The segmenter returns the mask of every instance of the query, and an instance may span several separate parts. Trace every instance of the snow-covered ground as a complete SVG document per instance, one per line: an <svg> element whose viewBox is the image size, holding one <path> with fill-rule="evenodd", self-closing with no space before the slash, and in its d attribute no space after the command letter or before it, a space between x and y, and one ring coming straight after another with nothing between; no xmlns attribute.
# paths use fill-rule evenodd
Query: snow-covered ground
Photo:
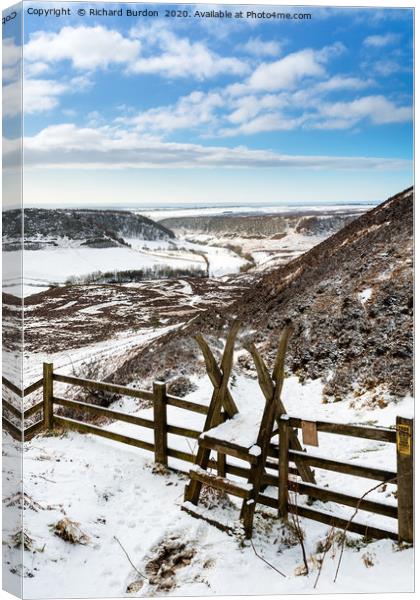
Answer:
<svg viewBox="0 0 420 600"><path fill-rule="evenodd" d="M191 242L183 238L169 241L165 249L161 242L152 242L140 240L127 240L135 249L139 249L151 256L162 261L169 260L189 260L199 263L200 268L204 268L207 260L209 265L209 273L210 277L219 277L236 274L247 261L230 249L218 244L218 239L213 239L210 245L206 240L205 244L200 242L196 243Z"/></svg>
<svg viewBox="0 0 420 600"><path fill-rule="evenodd" d="M201 206L196 206L177 208L168 207L136 209L132 212L148 217L155 221L159 221L169 218L224 215L257 214L281 214L293 212L298 213L312 211L318 213L339 213L349 210L362 213L376 205L370 203L354 204L282 204L266 205L262 204L254 205L237 205L233 206L219 205L205 207Z"/></svg>
<svg viewBox="0 0 420 600"><path fill-rule="evenodd" d="M54 246L36 250L24 250L23 255L23 287L16 275L16 264L20 264L21 253L16 251L4 252L3 269L3 291L19 296L26 297L48 289L51 285L62 285L70 279L84 277L92 273L162 268L203 270L212 277L238 274L243 267L256 265L261 270L289 261L325 239L330 234L318 235L303 235L292 230L282 239L240 237L233 232L227 238L202 234L192 235L179 235L178 239L149 241L136 238L124 240L132 247L94 248L83 246L81 240L74 240L63 237L54 238ZM138 214L142 214L157 221L171 217L216 215L233 216L241 214L262 215L312 212L331 215L344 213L349 210L356 214L366 212L372 205L361 205L278 206L194 207L188 208L134 210ZM239 254L232 250L233 245L240 249ZM245 255L251 256L253 261L246 260ZM44 237L40 236L38 241L42 242Z"/></svg>
<svg viewBox="0 0 420 600"><path fill-rule="evenodd" d="M82 277L93 273L161 268L184 269L207 271L207 260L209 265L209 275L215 277L238 273L240 268L248 262L227 248L209 245L194 244L183 241L152 241L128 239L127 241L133 247L97 248L89 248L77 246L68 246L38 250L24 250L23 255L24 283L22 294L26 297L44 290L53 285L61 285L73 277ZM5 254L8 260L4 260L3 271L3 291L17 295L21 293L16 277L15 264L21 252L12 251Z"/></svg>
<svg viewBox="0 0 420 600"><path fill-rule="evenodd" d="M365 543L357 535L347 534L350 544L346 546L336 583L334 579L341 548L336 541L328 552L315 589L321 557L320 545L326 538L329 527L301 518L310 570L309 575L302 575L302 552L290 528L281 523L270 509L258 506L252 547L240 534L231 536L181 511L186 480L184 475L156 468L151 453L92 436L69 432L63 437L38 437L25 444L24 455L25 489L28 505L25 515L25 529L32 549L25 551L24 593L27 598L180 595L320 593L347 592L405 592L413 590L413 550L400 548L389 540ZM322 382L314 381L302 386L294 376L285 381L283 399L289 414L305 418L360 423L394 424L396 414L412 411L412 399L367 411L363 398L353 405L351 400L330 404L322 403ZM320 448L310 448L310 452L360 464L395 469L394 445L320 433ZM263 398L256 381L237 374L231 391L238 405L246 434L252 442L252 431L263 405ZM316 470L318 485L360 496L372 487L372 481ZM211 518L232 524L237 522L240 506L237 500L226 501L207 495L206 510ZM74 545L53 534L52 527L65 517L80 523L80 529L87 537L82 545ZM203 416L169 407L168 422L201 430ZM129 424L115 422L105 427L135 437L151 441L151 432ZM207 405L212 389L206 379L196 379L197 389L187 398ZM5 557L10 563L5 578L16 578L22 570L16 550L5 545ZM358 520L395 530L396 524L393 520L359 511ZM113 407L147 417L152 409L139 407L133 399L120 399ZM388 485L371 492L369 499L394 504L394 486ZM191 451L195 443L170 435L169 446ZM6 436L4 468L13 460L13 442ZM354 509L334 505L337 515L349 518ZM313 507L330 513L332 503L314 502ZM187 464L170 459L170 466L188 470ZM254 548L258 554L283 573L285 578L255 555ZM14 509L5 500L5 516ZM145 579L131 566L124 549L135 566ZM11 496L14 490L5 488L4 496ZM16 532L6 531L6 542ZM267 488L265 494L274 495L274 488Z"/></svg>
<svg viewBox="0 0 420 600"><path fill-rule="evenodd" d="M51 248L40 250L27 250L23 253L24 267L24 281L26 288L26 296L40 291L38 286L43 286L64 284L70 277L79 277L99 272L103 272L147 269L157 266L170 266L176 268L192 268L202 269L205 265L203 258L193 256L167 257L163 260L146 251L120 247L95 249L95 248L66 247L62 248ZM6 268L3 276L6 283L5 288L6 292L9 284L13 284L13 273L8 272L7 265L13 263L15 252L9 252L11 261L6 261Z"/></svg>
<svg viewBox="0 0 420 600"><path fill-rule="evenodd" d="M196 244L200 244L219 245L219 247L239 247L243 256L251 256L256 266L257 271L267 270L288 262L307 251L324 240L331 235L331 232L317 235L307 235L298 233L292 229L279 239L275 239L268 237L263 238L241 237L240 235L218 236L203 233L179 235L180 238Z"/></svg>
<svg viewBox="0 0 420 600"><path fill-rule="evenodd" d="M387 540L368 544L350 533L336 583L334 579L340 553L337 541L328 552L315 589L321 555L318 547L326 538L329 527L301 518L310 569L309 576L302 576L302 553L290 528L282 524L270 509L258 507L253 542L259 555L285 574L285 578L257 557L252 546L239 535L230 536L181 511L186 475L156 468L151 453L89 435L68 432L64 437L39 436L24 445L24 462L26 499L25 524L29 548L25 551L24 588L25 597L107 597L124 596L310 593L411 591L413 587L413 552ZM100 380L158 337L182 325L195 315L191 309L203 310L216 298L219 306L230 301L231 289L222 294L223 279L218 280L216 290L200 291L196 282L180 279L175 282L148 282L123 286L105 291L92 286L80 296L68 294L43 300L45 312L31 322L31 312L37 310L36 302L26 308L27 331L42 334L43 328L54 325L56 318L71 328L72 322L85 331L90 321L106 323L134 311L141 313L138 326L113 331L105 338L92 340L88 334L79 348L52 350L46 346L24 355L25 386L41 377L42 361L52 361L56 372L81 374L90 362L101 365ZM211 237L165 241L128 240L132 248L91 249L74 246L25 252L26 295L34 294L54 283L63 283L67 278L99 271L138 269L156 265L168 265L176 268L197 265L216 277L238 272L247 261L226 246L242 244L242 254L250 252L259 270L289 260L324 239L292 233L278 239L226 238L226 245ZM372 408L371 395L367 394L335 403L324 403L321 380L301 385L295 376L285 381L283 400L290 415L313 420L394 426L396 415L412 413L413 399L406 398L398 404L391 401L385 389L374 391L383 397L385 408ZM230 387L241 413L213 434L250 446L254 445L264 401L256 381L237 373ZM308 449L311 453L368 466L396 469L395 446L389 444L319 433L320 447ZM317 485L360 496L372 487L373 482L317 469ZM238 522L240 504L236 499L220 502L220 498L207 497L205 509L211 518L234 525ZM86 537L83 545L74 545L53 534L53 526L64 517L78 522ZM16 531L12 528L5 533L6 579L16 579L22 571L19 555L11 540ZM168 423L202 431L204 417L168 406ZM153 431L120 422L104 424L105 428L152 442ZM153 410L132 399L121 398L112 407L151 419ZM395 532L396 520L360 511L357 520ZM193 378L196 389L187 398L207 405L212 391L207 379ZM387 484L370 493L368 499L395 505L395 486ZM349 519L353 512L351 508L318 501L310 504L315 508ZM12 469L16 460L16 446L5 433L4 470ZM197 450L196 442L169 434L169 447L189 452ZM5 523L13 511L13 488L7 478L4 493ZM148 321L158 305L161 319L157 329ZM8 377L19 383L21 374L16 360ZM170 467L188 471L190 465L170 458ZM142 307L123 295L124 288L135 293ZM66 385L55 385L56 396L66 397ZM360 299L368 302L371 289L361 290ZM144 580L129 563L125 550L139 571L147 576ZM242 462L229 457L230 463L247 466ZM274 497L276 490L269 487L265 493Z"/></svg>
<svg viewBox="0 0 420 600"><path fill-rule="evenodd" d="M164 326L157 329L142 330L138 332L117 334L113 339L84 346L77 350L71 350L71 352L62 352L54 353L42 352L34 353L24 352L23 357L24 387L38 380L42 376L43 362L53 362L54 369L62 374L73 374L81 369L85 365L91 363L97 363L101 378L107 375L110 369L115 370L119 364L119 360L126 360L133 349L137 352L140 348L144 347L177 327L177 326ZM13 357L6 362L12 363ZM34 403L32 398L29 403ZM21 368L18 363L17 368Z"/></svg>

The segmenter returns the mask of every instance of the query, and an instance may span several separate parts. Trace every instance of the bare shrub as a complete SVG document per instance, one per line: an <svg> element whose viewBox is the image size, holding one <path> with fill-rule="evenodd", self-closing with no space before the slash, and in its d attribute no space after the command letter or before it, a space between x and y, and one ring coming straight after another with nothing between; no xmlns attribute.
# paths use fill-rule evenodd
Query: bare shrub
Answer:
<svg viewBox="0 0 420 600"><path fill-rule="evenodd" d="M168 393L180 397L184 397L198 388L188 377L182 375L172 379L168 384L167 389Z"/></svg>

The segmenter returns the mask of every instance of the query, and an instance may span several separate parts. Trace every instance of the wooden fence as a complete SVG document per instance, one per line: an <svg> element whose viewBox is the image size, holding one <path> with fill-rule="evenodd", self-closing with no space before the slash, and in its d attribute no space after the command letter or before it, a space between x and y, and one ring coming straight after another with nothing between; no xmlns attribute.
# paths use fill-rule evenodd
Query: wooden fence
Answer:
<svg viewBox="0 0 420 600"><path fill-rule="evenodd" d="M280 419L279 428L273 435L279 434L279 444L270 444L263 481L264 486L272 486L277 489L278 497L270 496L263 492L258 495L258 503L276 509L282 519L291 513L371 538L388 538L413 543L413 419L398 417L395 429L363 426L316 421L314 425L319 432L390 443L396 446L397 470L393 471L345 462L291 449L289 443L291 431L302 427L303 420L284 416ZM196 441L201 436L201 431L169 424L167 417L167 407L171 406L203 415L208 414L206 406L168 394L165 383L155 382L151 391L134 389L123 386L54 373L53 364L44 364L43 378L22 391L3 377L3 385L22 399L43 386L43 400L22 413L8 401L3 400L3 411L23 420L38 413L43 409L43 418L22 431L3 415L3 426L15 439L27 439L44 429L51 429L55 426L92 434L154 453L155 461L164 465L168 465L168 457L194 464L196 454L169 447L168 433ZM379 482L397 484L397 503L390 505L297 480L296 459L312 467ZM54 382L151 401L153 408L153 419L145 418L83 402L55 396ZM296 497L302 495L325 502L331 502L395 519L398 533L357 521L335 516L330 513L291 501L293 493ZM104 429L77 419L57 415L54 411L54 406L61 406L150 429L155 433L153 443ZM248 480L250 468L225 461L223 465L224 473ZM251 460L248 449L239 445L229 443L229 455L245 461ZM221 488L230 493L230 488L241 489L225 479L225 484L217 483ZM220 460L212 459L209 464L209 470L219 471ZM206 477L214 486L214 479L210 473L197 474L206 484ZM223 451L226 455L227 444L223 441Z"/></svg>

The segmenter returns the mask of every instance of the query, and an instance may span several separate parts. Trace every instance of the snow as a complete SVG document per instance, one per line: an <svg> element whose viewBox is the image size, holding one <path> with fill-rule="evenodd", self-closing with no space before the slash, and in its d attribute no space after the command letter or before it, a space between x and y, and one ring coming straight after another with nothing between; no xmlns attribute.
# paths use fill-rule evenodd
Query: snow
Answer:
<svg viewBox="0 0 420 600"><path fill-rule="evenodd" d="M119 357L127 357L131 349L137 349L150 343L157 338L175 329L181 325L170 325L157 329L141 330L137 333L122 333L115 335L112 339L84 346L80 349L67 352L49 353L45 352L33 353L25 353L23 358L24 388L41 377L43 362L50 362L54 363L54 370L64 374L74 375L76 369L89 362L105 363L107 359L112 358L113 368L117 366ZM13 363L13 355L5 359L8 365Z"/></svg>
<svg viewBox="0 0 420 600"><path fill-rule="evenodd" d="M238 273L240 268L248 262L227 248L210 245L195 244L184 241L149 241L134 239L127 239L133 247L95 248L86 248L78 246L68 246L38 250L27 250L23 253L24 261L24 283L23 287L17 281L15 264L17 259L22 256L21 252L15 251L7 252L3 270L4 290L19 297L26 297L45 290L52 285L62 285L72 277L82 277L93 273L148 269L169 267L175 269L195 269L205 272L207 268L205 255L209 263L209 276L216 277Z"/></svg>
<svg viewBox="0 0 420 600"><path fill-rule="evenodd" d="M253 445L249 450L249 454L252 456L256 456L257 457L261 455L261 447L257 445Z"/></svg>
<svg viewBox="0 0 420 600"><path fill-rule="evenodd" d="M282 214L291 212L296 213L312 211L322 213L326 212L339 214L350 210L356 212L365 212L376 205L368 203L359 205L347 204L303 204L299 205L283 204L265 205L261 203L257 205L211 206L206 207L200 206L195 206L180 208L158 208L146 207L143 209L133 211L156 221L160 221L169 218L191 217L204 216L223 216L245 214Z"/></svg>
<svg viewBox="0 0 420 600"><path fill-rule="evenodd" d="M359 299L362 304L364 304L369 301L372 295L372 288L368 288L357 294L359 298Z"/></svg>
<svg viewBox="0 0 420 600"><path fill-rule="evenodd" d="M256 271L265 270L272 267L286 263L303 253L308 251L315 245L320 243L329 237L330 233L326 233L321 235L308 235L297 233L292 229L279 239L272 238L268 236L263 238L243 237L239 234L218 234L211 235L207 233L186 233L178 232L179 238L200 248L204 251L212 246L227 247L231 246L241 248L242 255L251 255L256 265ZM243 264L248 264L245 260L241 259ZM211 253L209 257L211 260Z"/></svg>
<svg viewBox="0 0 420 600"><path fill-rule="evenodd" d="M28 250L24 252L24 266L25 296L43 291L38 286L64 284L70 277L79 277L98 272L137 270L159 266L169 266L175 268L204 268L204 260L198 256L194 258L183 256L179 257L175 256L157 257L150 253L128 248L93 248L65 247L32 251ZM13 251L7 253L9 260L4 263L4 276L8 281L7 287L13 286L13 264L19 253Z"/></svg>
<svg viewBox="0 0 420 600"><path fill-rule="evenodd" d="M204 521L195 519L181 510L184 488L188 480L181 474L156 468L151 453L97 437L70 432L63 437L37 437L24 445L25 493L40 506L25 512L25 530L33 540L34 552L25 552L24 592L26 597L127 597L126 587L139 578L127 559L116 538L123 546L138 569L143 573L159 545L170 539L194 550L194 558L175 571L174 587L166 591L168 595L202 595L314 593L314 585L317 574L317 546L327 535L329 527L301 518L310 566L309 576L296 576L303 562L300 547L287 541L291 534L279 520L264 515L276 515L270 510L257 505L253 542L258 553L287 575L282 577L256 556L248 543L242 544L240 535L227 535ZM337 581L333 582L339 558L338 547L327 553L316 593L368 592L407 592L413 590L413 549L399 550L393 542L384 540L364 545L357 535L347 534L356 544L345 549ZM289 413L313 420L321 419L358 423L374 421L389 425L395 424L395 415L414 403L407 397L402 404L359 414L358 409L351 407L351 400L332 404L323 404L322 383L318 380L302 386L294 376L285 380L283 399ZM390 444L319 433L320 448L309 449L339 460L395 468L395 448ZM253 424L259 420L251 417L255 411L260 414L264 401L256 381L238 374L231 391L247 422ZM371 481L317 469L317 484L360 496L373 486ZM221 506L216 503L206 508L202 502L193 509L240 532L239 519L240 501L233 498L233 504ZM78 523L90 540L87 545L71 545L53 534L50 528L65 516ZM168 422L201 430L204 416L168 406ZM151 442L154 432L126 423L116 422L105 428ZM186 398L206 405L211 395L211 386L206 379L196 378L197 389ZM151 416L152 408L140 408L132 398L122 398L113 407L145 417ZM395 530L395 520L359 511L358 520ZM354 509L315 501L313 509L349 518ZM368 498L393 505L394 486L388 485L371 493ZM168 445L189 451L196 449L196 444L171 434ZM15 445L5 433L4 469L15 459ZM140 596L160 595L155 580L143 582ZM19 555L8 546L4 546L5 558L15 565L19 562ZM170 466L189 470L190 465L170 458ZM4 496L12 495L11 483L6 479ZM17 575L6 570L5 578L16 579ZM275 498L275 488L268 488L265 493ZM9 540L15 531L6 529L5 538ZM15 510L5 504L5 524L9 511ZM241 464L236 458L228 457L228 463ZM241 435L248 434L244 425Z"/></svg>
<svg viewBox="0 0 420 600"><path fill-rule="evenodd" d="M28 597L118 597L130 595L126 590L138 577L116 540L120 540L138 569L143 572L161 542L174 538L195 552L193 560L176 571L174 587L165 593L178 596L202 595L373 592L407 592L413 590L413 549L400 550L388 540L346 549L337 582L333 583L339 552L328 552L316 591L314 585L317 574L317 544L327 536L328 527L301 518L310 565L309 576L295 576L302 563L300 548L283 541L289 534L278 520L262 516L273 512L258 505L253 542L258 553L286 574L285 579L256 557L253 549L238 536L222 533L204 521L196 520L181 510L184 487L187 481L181 474L154 472L153 457L150 453L91 436L68 433L65 438L39 436L25 445L24 462L26 493L42 506L36 511L26 510L25 529L34 542L35 552L25 552L24 594ZM396 414L412 414L413 400L407 397L400 403L391 403L384 409L366 409L370 394L338 403L323 403L323 383L319 379L302 386L294 376L285 381L283 399L289 414L312 420L318 419L344 422L394 425ZM257 382L238 375L231 390L241 412L219 435L250 447L251 454L258 450L255 443L264 401ZM311 453L365 465L395 469L395 449L392 445L319 433L320 448L308 448ZM373 485L370 481L317 470L318 485L360 496ZM78 522L90 540L86 546L73 546L54 535L49 528L65 516ZM232 506L205 508L202 503L195 510L238 531L240 503L235 499ZM61 370L71 370L73 357L77 365L89 355L109 357L110 347L108 342L83 349L71 358L62 354L53 360ZM204 417L168 407L168 423L201 430ZM153 432L116 421L104 428L153 442ZM136 344L147 343L153 337L142 332L141 336L122 336L116 342L116 359ZM114 407L127 412L151 418L152 408L142 408L131 398L122 398ZM396 521L359 511L358 520L395 531ZM313 509L349 519L353 509L315 501ZM196 379L198 389L187 398L206 405L212 388L206 379ZM395 486L388 485L385 491L379 489L369 495L370 499L393 505ZM177 436L169 435L170 447L190 452L197 449L196 443ZM147 580L136 595L145 596L163 595L155 583ZM6 436L5 470L12 453L13 442ZM14 566L20 561L6 545L5 556ZM33 377L37 378L42 357L34 363L30 356ZM189 470L189 465L170 458L170 466ZM264 492L271 497L277 496L273 487ZM244 466L242 462L229 457L228 462ZM15 530L9 529L4 538L10 539ZM6 571L5 579L18 577ZM359 540L358 536L348 535L351 540ZM304 496L298 504L306 505Z"/></svg>
<svg viewBox="0 0 420 600"><path fill-rule="evenodd" d="M77 301L75 299L74 301L70 301L64 305L57 308L54 310L64 310L69 308L77 304Z"/></svg>
<svg viewBox="0 0 420 600"><path fill-rule="evenodd" d="M240 394L236 393L236 386L231 390L238 407L239 412L232 418L202 434L204 436L209 436L219 440L223 440L243 446L250 449L256 442L263 412L265 403L257 382L251 379L240 378Z"/></svg>
<svg viewBox="0 0 420 600"><path fill-rule="evenodd" d="M162 240L144 240L136 238L128 238L124 241L131 247L91 248L82 246L80 240L73 240L63 237L55 240L56 246L37 250L13 251L5 253L3 270L4 290L19 297L26 297L46 290L52 285L62 285L72 277L83 277L94 273L170 267L174 269L196 269L208 272L210 276L218 278L239 273L242 267L253 265L243 256L250 255L259 272L287 262L305 252L328 237L329 233L318 235L305 235L290 229L282 239L242 237L238 234L220 235L197 234L179 235L178 239ZM330 215L347 213L350 209L356 214L364 212L368 205L352 206L340 205L296 206L272 206L237 207L226 210L221 207L205 208L199 207L175 210L136 211L158 220L170 216L198 216L202 214L274 214L291 212L296 213L311 211L322 214L326 212ZM23 288L19 283L15 267L23 256L24 275ZM241 248L240 255L232 250L233 246Z"/></svg>

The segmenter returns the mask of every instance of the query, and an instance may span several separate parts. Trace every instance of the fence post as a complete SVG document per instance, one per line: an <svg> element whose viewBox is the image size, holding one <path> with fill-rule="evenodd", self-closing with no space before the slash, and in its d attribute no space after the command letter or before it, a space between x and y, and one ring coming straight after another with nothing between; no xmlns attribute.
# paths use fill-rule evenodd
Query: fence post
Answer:
<svg viewBox="0 0 420 600"><path fill-rule="evenodd" d="M411 418L406 418L398 416L396 420L397 444L397 480L398 486L397 490L398 506L398 534L400 542L404 541L409 543L413 543L413 519L414 485L413 459L414 451L414 420Z"/></svg>
<svg viewBox="0 0 420 600"><path fill-rule="evenodd" d="M154 427L155 462L167 466L168 462L167 449L167 414L166 391L166 384L161 382L153 382Z"/></svg>
<svg viewBox="0 0 420 600"><path fill-rule="evenodd" d="M217 452L217 475L224 478L226 475L226 454L219 452ZM215 426L216 425L220 424L226 421L226 414L222 409L219 415L215 422Z"/></svg>
<svg viewBox="0 0 420 600"><path fill-rule="evenodd" d="M43 401L44 421L44 425L47 430L51 430L53 427L53 363L43 363Z"/></svg>
<svg viewBox="0 0 420 600"><path fill-rule="evenodd" d="M278 482L279 490L279 499L278 516L281 518L287 518L288 512L288 482L289 460L289 442L290 438L289 425L289 418L287 415L283 415L278 419L279 429L279 484Z"/></svg>

